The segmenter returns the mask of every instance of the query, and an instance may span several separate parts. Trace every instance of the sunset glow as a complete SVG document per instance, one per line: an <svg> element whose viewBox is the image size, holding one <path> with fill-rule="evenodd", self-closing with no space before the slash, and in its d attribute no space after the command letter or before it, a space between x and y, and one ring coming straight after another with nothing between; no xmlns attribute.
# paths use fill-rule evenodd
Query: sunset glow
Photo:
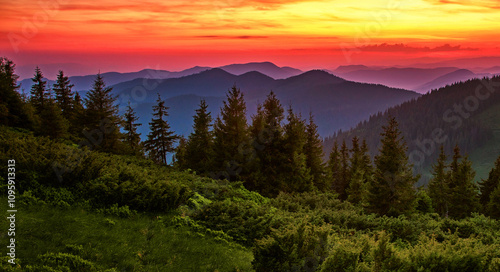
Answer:
<svg viewBox="0 0 500 272"><path fill-rule="evenodd" d="M13 2L2 1L1 6L3 13L0 29L0 53L12 59L21 65L52 62L59 63L80 63L104 69L119 69L126 71L159 66L163 69L183 69L195 65L217 66L234 62L257 61L272 61L279 65L287 65L305 69L317 67L330 68L340 65L363 63L392 64L403 61L407 63L418 62L423 58L443 59L460 57L499 56L500 3L495 0L367 0L353 1L347 0L325 1L301 0L259 0L143 1L121 0L37 1L21 0Z"/></svg>

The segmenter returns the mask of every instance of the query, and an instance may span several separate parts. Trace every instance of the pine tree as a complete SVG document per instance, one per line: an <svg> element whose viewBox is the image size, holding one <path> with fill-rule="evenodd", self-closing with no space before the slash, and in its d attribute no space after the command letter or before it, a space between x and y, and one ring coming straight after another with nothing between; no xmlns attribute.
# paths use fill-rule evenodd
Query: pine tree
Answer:
<svg viewBox="0 0 500 272"><path fill-rule="evenodd" d="M500 219L500 185L499 185L491 192L489 201L486 208L487 214L493 218L498 219Z"/></svg>
<svg viewBox="0 0 500 272"><path fill-rule="evenodd" d="M6 125L30 129L33 129L34 120L31 119L26 109L26 106L21 96L18 92L19 86L17 83L19 77L14 73L15 65L12 61L2 57L0 57L0 123Z"/></svg>
<svg viewBox="0 0 500 272"><path fill-rule="evenodd" d="M125 132L124 137L124 141L130 151L126 152L135 155L142 155L142 148L140 136L141 134L137 132L137 128L143 124L138 123L136 122L140 119L138 118L129 101L124 117L123 128Z"/></svg>
<svg viewBox="0 0 500 272"><path fill-rule="evenodd" d="M313 178L313 183L318 189L322 190L326 190L325 166L323 162L323 151L322 142L320 138L319 134L317 130L317 126L314 122L312 113L310 113L309 122L306 128L306 142L304 148L304 153L306 157L306 164L309 169L311 174Z"/></svg>
<svg viewBox="0 0 500 272"><path fill-rule="evenodd" d="M73 102L73 97L74 95L72 91L73 84L71 84L69 78L65 76L63 71L61 69L58 74L56 82L53 86L53 90L55 94L55 99L59 107L62 111L62 113L70 119L71 118L67 116L72 116Z"/></svg>
<svg viewBox="0 0 500 272"><path fill-rule="evenodd" d="M328 172L330 180L329 189L333 190L339 194L339 196L342 191L340 186L340 182L339 182L341 174L341 157L338 146L338 143L335 141L332 149L329 155L328 166Z"/></svg>
<svg viewBox="0 0 500 272"><path fill-rule="evenodd" d="M214 149L213 148L214 143L213 136L213 132L211 131L212 121L211 113L208 110L208 106L204 100L202 99L194 117L193 131L190 135L185 147L186 149L185 167L189 168L200 174L206 174L212 169Z"/></svg>
<svg viewBox="0 0 500 272"><path fill-rule="evenodd" d="M339 199L343 200L347 200L347 189L349 188L349 184L351 176L349 163L350 159L349 150L345 141L344 140L340 148L339 159L339 172L338 176L334 180L334 187L336 191L339 195Z"/></svg>
<svg viewBox="0 0 500 272"><path fill-rule="evenodd" d="M464 218L468 216L479 208L479 201L476 184L474 182L475 173L472 168L472 164L466 155L460 163L459 160L461 158L460 151L457 145L454 150L454 156L451 165L450 181L449 185L450 195L450 201L449 216L456 218Z"/></svg>
<svg viewBox="0 0 500 272"><path fill-rule="evenodd" d="M370 191L368 198L368 205L370 211L383 215L396 216L402 214L407 214L412 212L415 206L416 193L413 185L417 182L418 178L413 176L412 171L412 165L409 164L408 157L406 153L407 147L405 142L398 127L398 123L394 117L389 117L388 125L383 127L381 146L379 153L375 158L375 169L374 178L369 187Z"/></svg>
<svg viewBox="0 0 500 272"><path fill-rule="evenodd" d="M499 187L500 181L500 155L496 160L494 168L489 172L489 175L487 179L479 183L481 195L480 196L480 203L482 206L483 212L484 212L489 215L488 206L490 202L491 195L496 188Z"/></svg>
<svg viewBox="0 0 500 272"><path fill-rule="evenodd" d="M216 119L214 126L214 137L215 135L214 146L215 153L214 160L214 170L217 171L212 177L219 178L231 180L240 180L242 175L248 175L245 173L246 155L243 151L249 142L248 127L246 117L246 106L243 93L234 85L226 95L227 99L223 103L220 115Z"/></svg>
<svg viewBox="0 0 500 272"><path fill-rule="evenodd" d="M304 119L302 119L301 115L293 112L292 107L289 107L287 117L287 124L284 125L284 134L283 138L284 146L284 150L283 154L284 158L284 164L283 173L286 177L283 182L282 186L282 190L286 192L303 192L313 190L313 178L306 163L306 156L303 151L307 140L306 123Z"/></svg>
<svg viewBox="0 0 500 272"><path fill-rule="evenodd" d="M259 107L257 115L252 117L253 121L250 130L250 135L252 139L252 146L255 150L256 159L250 160L251 172L250 179L257 189L265 195L276 195L281 190L284 183L285 176L283 171L285 158L284 155L284 139L282 123L284 116L284 109L272 90L267 97L263 105Z"/></svg>
<svg viewBox="0 0 500 272"><path fill-rule="evenodd" d="M53 139L66 138L68 135L69 122L64 118L61 110L53 99L49 98L44 103L44 107L40 113L41 125L39 129L38 133L43 136L47 136Z"/></svg>
<svg viewBox="0 0 500 272"><path fill-rule="evenodd" d="M175 154L173 160L173 164L176 168L181 170L185 170L190 168L188 163L187 160L188 160L187 149L188 140L185 137L181 136L179 138L179 143L177 147L175 149Z"/></svg>
<svg viewBox="0 0 500 272"><path fill-rule="evenodd" d="M448 184L450 176L447 170L448 166L446 162L447 158L444 150L444 146L441 146L439 156L437 161L433 168L432 172L433 176L428 185L428 194L432 201L432 205L437 213L443 217L448 216L448 212L450 208L449 200L450 196Z"/></svg>
<svg viewBox="0 0 500 272"><path fill-rule="evenodd" d="M93 86L87 94L85 101L86 109L85 113L86 117L86 132L96 138L94 141L94 148L98 150L110 152L120 152L120 139L122 136L119 130L121 120L118 114L118 105L114 105L117 97L111 94L112 88L107 87L102 77L99 73L94 81Z"/></svg>
<svg viewBox="0 0 500 272"><path fill-rule="evenodd" d="M84 137L83 132L85 128L85 121L86 117L85 113L85 109L83 105L83 102L78 92L75 92L74 97L72 100L73 103L72 108L72 115L69 116L69 123L70 121L69 131L73 137L77 139L82 138Z"/></svg>
<svg viewBox="0 0 500 272"><path fill-rule="evenodd" d="M371 161L368 153L368 149L365 140L360 147L359 143L359 139L355 136L352 140L352 148L350 151L351 153L349 173L350 179L347 189L346 188L347 199L349 202L357 204L364 202L366 198L367 194L367 184L371 181L372 171Z"/></svg>
<svg viewBox="0 0 500 272"><path fill-rule="evenodd" d="M158 94L157 104L153 108L153 117L150 123L150 132L147 139L144 144L145 148L148 153L149 157L154 161L160 164L167 164L167 155L174 151L174 146L175 141L179 139L179 136L175 135L173 131L170 131L170 126L165 119L168 115L167 111L169 108L165 106L165 101L161 100L160 94Z"/></svg>
<svg viewBox="0 0 500 272"><path fill-rule="evenodd" d="M43 75L41 71L38 66L37 66L35 70L35 74L32 80L34 83L31 88L31 102L35 108L38 114L40 114L43 110L47 101L49 100L50 96L50 94L46 87L47 83L47 82L43 80Z"/></svg>

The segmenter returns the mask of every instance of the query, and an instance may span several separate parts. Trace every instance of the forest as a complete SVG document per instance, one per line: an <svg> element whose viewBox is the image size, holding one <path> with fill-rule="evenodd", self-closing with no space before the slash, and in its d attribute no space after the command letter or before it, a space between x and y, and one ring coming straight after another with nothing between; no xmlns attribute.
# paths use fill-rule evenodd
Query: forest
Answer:
<svg viewBox="0 0 500 272"><path fill-rule="evenodd" d="M36 69L30 94L19 94L14 62L2 57L0 64L0 154L2 161L16 159L16 195L20 204L19 259L14 267L3 256L0 265L4 271L428 271L500 271L500 156L486 179L478 181L467 154L474 145L463 147L463 138L457 138L455 146L441 146L439 154L432 161L432 177L427 186L416 187L419 175L415 174L408 153L407 137L400 127L408 127L408 121L389 111L380 125L379 143L375 145L361 137L345 138L332 144L330 153L326 155L312 111L306 119L290 107L285 110L272 90L248 123L244 96L237 86L230 87L219 115L208 112L206 102L202 100L193 117L193 132L185 139L171 130L168 121L168 108L159 93L145 142L137 131L137 116L130 104L123 116L119 116L115 95L99 74L85 98L73 91L70 80L61 70L53 87L48 89L40 69ZM6 211L7 172L3 167L0 176L3 192L0 200ZM467 89L476 85L467 82L454 85L458 89ZM4 219L1 228L7 229L8 222Z"/></svg>

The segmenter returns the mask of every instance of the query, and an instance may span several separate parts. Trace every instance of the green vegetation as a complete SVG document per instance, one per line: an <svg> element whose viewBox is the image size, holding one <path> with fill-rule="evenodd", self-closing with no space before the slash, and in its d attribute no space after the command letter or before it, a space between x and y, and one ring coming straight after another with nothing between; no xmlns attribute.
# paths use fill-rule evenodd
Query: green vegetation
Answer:
<svg viewBox="0 0 500 272"><path fill-rule="evenodd" d="M409 161L407 145L396 119L391 117L383 128L380 147L372 165L367 142L353 136L350 149L344 141L339 149L335 142L327 167L323 162L318 133L311 114L308 123L290 108L287 118L279 101L272 91L248 125L245 118L246 107L241 91L234 86L229 92L220 117L215 118L213 134L210 128L212 119L203 100L195 117L195 130L189 139L182 139L173 168L167 164L166 155L173 150L173 141L178 138L166 123L167 110L159 96L151 126L152 131L145 146L148 158L141 153L142 145L137 136L134 110L129 106L124 122L125 135L116 129L124 123L117 114L110 91L98 75L84 109L78 94L71 100L70 84L60 72L55 102L45 88L38 69L32 99L28 100L17 95L11 63L2 59L0 85L8 100L1 100L2 118L15 123L0 126L0 162L15 159L15 180L6 181L7 169L0 168L0 186L3 196L14 184L18 211L16 223L16 266L9 263L9 256L0 258L0 268L5 271L379 271L498 271L500 267L500 156L479 189L474 182L475 173L467 156L463 156L458 145L449 164L444 146L434 167L432 182L428 189L415 187L416 179ZM75 132L81 117L98 114L108 121L98 126L94 120L83 125L85 140L75 144L81 138ZM32 126L22 127L16 120L28 116L34 121ZM45 122L53 122L55 131L38 126ZM21 110L16 112L8 102L20 103ZM76 115L61 117L63 107ZM7 210L5 197L0 197L0 207ZM9 222L5 216L0 226L7 230ZM209 148L205 154L196 150L205 146ZM53 114L43 120L43 111ZM71 122L69 127L57 125Z"/></svg>

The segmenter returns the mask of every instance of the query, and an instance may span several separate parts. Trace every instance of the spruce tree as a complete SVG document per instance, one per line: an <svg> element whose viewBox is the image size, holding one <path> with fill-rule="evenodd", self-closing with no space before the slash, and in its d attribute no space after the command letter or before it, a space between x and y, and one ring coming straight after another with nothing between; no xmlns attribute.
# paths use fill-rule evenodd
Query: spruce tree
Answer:
<svg viewBox="0 0 500 272"><path fill-rule="evenodd" d="M117 97L111 94L113 88L107 87L100 73L99 73L94 81L93 86L87 94L85 101L86 108L85 115L86 124L85 125L86 129L85 133L94 137L93 142L95 149L108 152L120 152L120 139L122 136L119 130L121 120L118 114L118 105L115 105Z"/></svg>
<svg viewBox="0 0 500 272"><path fill-rule="evenodd" d="M494 190L499 186L500 182L500 156L499 156L496 161L494 167L489 173L488 178L479 183L481 195L480 196L480 204L482 205L482 209L486 214L490 213L488 211L488 206L490 202L490 197Z"/></svg>
<svg viewBox="0 0 500 272"><path fill-rule="evenodd" d="M44 103L44 107L40 115L41 125L39 129L38 133L43 136L47 136L53 139L67 138L68 134L69 123L66 118L64 118L61 110L57 104L53 99L49 98Z"/></svg>
<svg viewBox="0 0 500 272"><path fill-rule="evenodd" d="M500 219L500 185L499 185L491 192L489 201L486 208L487 214L493 218L498 219Z"/></svg>
<svg viewBox="0 0 500 272"><path fill-rule="evenodd" d="M213 147L214 143L213 134L211 130L212 122L211 114L208 110L208 106L204 100L201 100L195 116L194 117L193 132L189 135L189 139L185 144L186 152L185 163L185 167L189 168L200 174L205 174L212 170L213 155L214 153Z"/></svg>
<svg viewBox="0 0 500 272"><path fill-rule="evenodd" d="M328 166L328 172L330 180L329 189L334 190L340 196L341 191L340 184L339 179L340 181L341 171L341 157L338 146L338 143L335 141L332 149L329 155Z"/></svg>
<svg viewBox="0 0 500 272"><path fill-rule="evenodd" d="M282 122L284 118L284 110L279 100L272 90L261 107L260 105L257 115L252 118L253 120L250 130L252 141L252 146L255 150L256 160L250 160L252 174L251 178L257 189L266 195L276 195L280 191L286 177L283 170L285 158L284 155L284 130L282 126Z"/></svg>
<svg viewBox="0 0 500 272"><path fill-rule="evenodd" d="M123 128L125 132L124 135L124 141L129 150L125 152L133 155L142 155L142 148L140 136L141 134L137 132L138 127L142 125L142 124L136 122L140 119L138 118L129 101L123 120L124 120L123 124Z"/></svg>
<svg viewBox="0 0 500 272"><path fill-rule="evenodd" d="M447 217L450 206L449 200L450 196L448 183L450 178L447 168L449 167L446 162L447 158L444 150L444 146L441 146L439 156L437 161L433 168L432 172L433 176L428 185L428 194L432 201L432 205L435 211L443 217Z"/></svg>
<svg viewBox="0 0 500 272"><path fill-rule="evenodd" d="M349 150L345 141L345 139L341 146L339 154L339 172L338 176L334 180L334 187L336 191L339 195L339 199L343 200L347 200L347 189L348 189L351 176L349 163L350 159Z"/></svg>
<svg viewBox="0 0 500 272"><path fill-rule="evenodd" d="M53 90L55 94L55 99L58 105L62 112L68 119L72 119L68 116L71 116L74 102L73 101L73 97L74 95L72 91L73 84L71 84L69 78L65 76L63 71L61 69L57 76L56 82L53 86Z"/></svg>
<svg viewBox="0 0 500 272"><path fill-rule="evenodd" d="M165 106L165 102L161 98L159 93L158 95L157 104L153 108L153 117L150 123L150 132L147 139L144 143L145 149L147 151L150 158L157 163L167 165L167 158L168 153L174 152L174 146L175 141L179 139L179 136L175 135L173 131L170 130L170 126L165 119L168 115L167 111L169 108Z"/></svg>
<svg viewBox="0 0 500 272"><path fill-rule="evenodd" d="M2 57L0 57L0 123L2 124L29 129L33 129L33 124L34 120L30 119L26 107L21 96L18 92L19 86L17 83L19 76L14 73L15 65L12 61Z"/></svg>
<svg viewBox="0 0 500 272"><path fill-rule="evenodd" d="M368 153L368 149L365 141L364 140L361 146L360 146L358 137L354 137L352 140L352 145L350 163L349 173L350 179L347 189L346 188L347 199L349 202L357 204L362 203L366 200L367 192L367 184L371 181L372 171L371 161Z"/></svg>
<svg viewBox="0 0 500 272"><path fill-rule="evenodd" d="M34 76L32 80L34 83L31 88L31 98L30 100L32 104L35 108L38 114L40 114L43 110L47 101L48 101L50 97L50 93L47 89L47 82L43 80L43 75L41 71L37 65Z"/></svg>
<svg viewBox="0 0 500 272"><path fill-rule="evenodd" d="M284 149L283 155L284 163L283 174L285 178L282 185L282 190L286 192L303 192L312 190L313 186L313 178L306 163L306 156L304 153L304 147L307 140L306 123L300 114L296 114L290 106L287 112L287 124L284 125L284 137L283 135Z"/></svg>
<svg viewBox="0 0 500 272"><path fill-rule="evenodd" d="M234 85L226 95L227 99L223 103L220 114L216 119L214 125L214 134L215 138L214 143L214 169L216 172L212 174L214 178L233 180L240 180L242 175L247 175L245 167L247 156L244 152L249 143L248 127L246 117L246 106L243 93Z"/></svg>
<svg viewBox="0 0 500 272"><path fill-rule="evenodd" d="M85 110L82 99L77 91L76 93L75 91L74 97L72 100L73 103L72 108L72 115L69 116L69 123L70 121L69 131L74 138L79 139L84 137L83 132L85 128L85 118L86 120Z"/></svg>
<svg viewBox="0 0 500 272"><path fill-rule="evenodd" d="M368 195L368 206L369 210L381 215L397 216L401 214L407 214L412 212L415 206L416 193L414 185L419 178L412 175L412 165L408 162L407 147L405 142L398 127L398 123L394 117L389 117L388 125L384 126L382 136L381 145L379 153L375 158L375 167L374 178L369 187L370 192Z"/></svg>
<svg viewBox="0 0 500 272"><path fill-rule="evenodd" d="M322 142L320 138L319 134L317 130L317 126L314 122L312 113L310 113L309 122L306 128L306 142L304 147L304 151L306 158L306 164L309 169L311 174L313 178L313 184L320 190L326 190L325 166L323 162L323 151Z"/></svg>
<svg viewBox="0 0 500 272"><path fill-rule="evenodd" d="M450 201L449 216L456 218L464 218L471 215L471 213L477 211L479 207L479 199L476 185L474 182L475 173L472 168L472 164L466 155L459 163L461 157L460 150L457 145L454 150L454 156L451 165L450 181L449 185L450 195Z"/></svg>

